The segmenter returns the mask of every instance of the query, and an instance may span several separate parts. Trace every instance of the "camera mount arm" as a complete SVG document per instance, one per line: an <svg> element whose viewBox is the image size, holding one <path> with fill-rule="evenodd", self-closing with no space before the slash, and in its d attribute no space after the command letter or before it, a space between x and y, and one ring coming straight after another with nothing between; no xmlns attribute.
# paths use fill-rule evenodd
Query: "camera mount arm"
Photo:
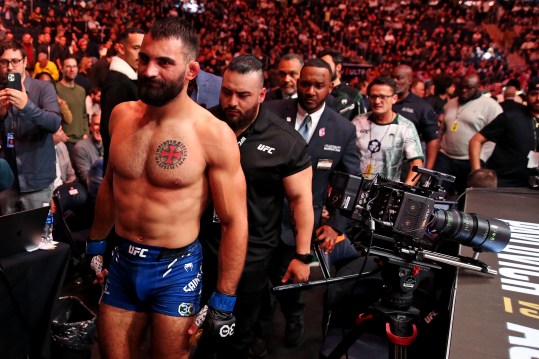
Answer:
<svg viewBox="0 0 539 359"><path fill-rule="evenodd" d="M429 250L423 250L422 253L425 259L432 260L441 263L452 265L452 266L471 270L480 272L496 276L499 273L485 263L474 258L463 256L458 256L458 257L447 255L441 253L428 251Z"/></svg>

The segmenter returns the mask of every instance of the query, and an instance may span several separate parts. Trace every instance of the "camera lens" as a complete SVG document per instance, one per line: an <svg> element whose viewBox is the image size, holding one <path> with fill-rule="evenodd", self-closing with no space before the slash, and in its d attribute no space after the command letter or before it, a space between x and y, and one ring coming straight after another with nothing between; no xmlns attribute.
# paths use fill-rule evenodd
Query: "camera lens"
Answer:
<svg viewBox="0 0 539 359"><path fill-rule="evenodd" d="M492 218L480 216L472 213L467 213L454 210L437 210L432 217L429 227L432 233L437 233L447 239L453 240L463 245L471 247L476 251L481 252L485 251L496 252L502 251L508 243L511 235L509 225L502 221Z"/></svg>

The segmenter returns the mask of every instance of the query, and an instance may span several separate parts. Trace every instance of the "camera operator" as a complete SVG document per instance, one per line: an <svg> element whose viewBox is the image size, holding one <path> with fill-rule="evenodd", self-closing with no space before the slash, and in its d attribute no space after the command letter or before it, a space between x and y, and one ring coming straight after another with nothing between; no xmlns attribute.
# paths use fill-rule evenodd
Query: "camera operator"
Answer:
<svg viewBox="0 0 539 359"><path fill-rule="evenodd" d="M409 162L411 168L415 166L421 167L423 163L423 156L419 136L413 123L391 109L397 100L396 83L392 78L384 77L378 77L369 84L367 91L371 105L371 112L357 117L351 122L356 126L357 144L361 159L361 172L367 177L376 174L380 174L391 180L400 181L402 165L405 160ZM417 173L410 171L407 176L405 184L414 185L417 181L412 179Z"/></svg>
<svg viewBox="0 0 539 359"><path fill-rule="evenodd" d="M528 183L528 177L537 171L537 164L529 163L529 156L537 156L539 131L537 125L539 114L539 76L530 81L526 92L527 100L527 107L512 101L505 101L502 105L504 112L497 116L493 121L472 137L469 143L470 164L473 172L481 168L480 159L480 154L483 144L488 141L495 142L496 146L492 155L486 162L485 167L496 172L499 187L526 187Z"/></svg>
<svg viewBox="0 0 539 359"><path fill-rule="evenodd" d="M37 208L51 201L54 181L56 177L55 154L53 135L59 128L61 122L60 111L56 92L52 83L33 79L26 75L25 71L27 60L25 50L19 42L12 40L5 40L0 43L0 77L4 78L10 73L20 74L22 91L11 88L7 88L0 91L0 129L4 150L3 155L9 164L15 176L15 180L12 186L0 194L0 207L3 215L15 212Z"/></svg>

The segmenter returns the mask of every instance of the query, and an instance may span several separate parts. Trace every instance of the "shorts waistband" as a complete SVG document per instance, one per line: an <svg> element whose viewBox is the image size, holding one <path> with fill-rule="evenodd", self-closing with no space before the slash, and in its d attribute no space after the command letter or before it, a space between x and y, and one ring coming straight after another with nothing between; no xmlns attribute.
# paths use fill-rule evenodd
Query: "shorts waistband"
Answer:
<svg viewBox="0 0 539 359"><path fill-rule="evenodd" d="M145 261L156 261L185 256L195 248L198 244L198 239L185 247L173 249L136 243L115 234L117 245L120 252L126 254L134 260Z"/></svg>

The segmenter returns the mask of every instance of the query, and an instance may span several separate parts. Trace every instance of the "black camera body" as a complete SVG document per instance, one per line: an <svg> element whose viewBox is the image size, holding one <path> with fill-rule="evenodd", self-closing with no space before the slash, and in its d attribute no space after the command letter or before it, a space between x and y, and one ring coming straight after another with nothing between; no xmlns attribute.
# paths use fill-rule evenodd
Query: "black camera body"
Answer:
<svg viewBox="0 0 539 359"><path fill-rule="evenodd" d="M369 178L338 172L334 176L328 201L329 205L339 210L344 216L360 223L365 223L370 220L379 225L379 233L395 241L395 248L401 253L403 248L410 253L418 253L423 249L421 244L426 233L434 234L443 239L452 240L471 247L477 252L487 251L500 252L508 244L510 237L510 230L508 224L502 221L495 219L453 210L440 209L437 204L444 203L445 192L439 184L442 180L452 180L451 176L421 168L414 167L413 170L429 177L424 186L414 187L390 180L379 175Z"/></svg>
<svg viewBox="0 0 539 359"><path fill-rule="evenodd" d="M339 209L346 216L354 220L361 221L372 219L377 223L392 229L396 233L416 239L423 237L427 228L427 224L434 211L436 200L443 200L438 191L433 191L420 187L413 187L386 179L379 175L371 179L344 173L337 173L334 178L331 193L329 199L330 205Z"/></svg>

